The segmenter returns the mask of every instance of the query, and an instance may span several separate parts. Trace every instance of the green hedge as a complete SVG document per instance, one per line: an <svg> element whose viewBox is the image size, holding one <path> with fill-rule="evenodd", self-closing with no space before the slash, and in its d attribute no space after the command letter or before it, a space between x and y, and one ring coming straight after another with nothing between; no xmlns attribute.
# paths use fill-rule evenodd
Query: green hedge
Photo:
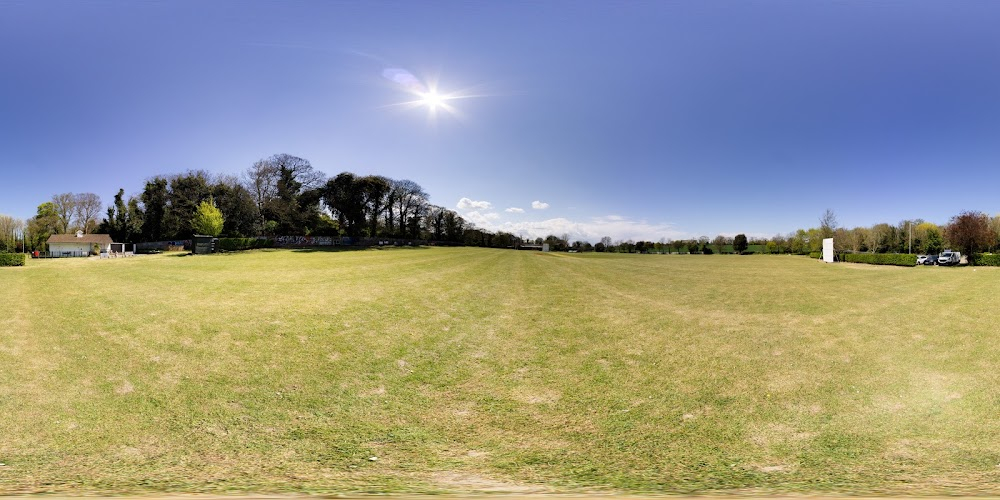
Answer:
<svg viewBox="0 0 1000 500"><path fill-rule="evenodd" d="M973 254L968 260L971 265L976 266L1000 266L1000 254Z"/></svg>
<svg viewBox="0 0 1000 500"><path fill-rule="evenodd" d="M218 238L217 250L226 251L237 251L261 248L267 248L275 246L273 240L257 238Z"/></svg>
<svg viewBox="0 0 1000 500"><path fill-rule="evenodd" d="M917 254L866 254L841 254L841 261L848 262L881 265L911 266L916 266Z"/></svg>
<svg viewBox="0 0 1000 500"><path fill-rule="evenodd" d="M822 252L811 252L808 254L810 258L818 259L822 258Z"/></svg>
<svg viewBox="0 0 1000 500"><path fill-rule="evenodd" d="M24 266L26 261L26 255L21 253L0 253L0 267L15 266Z"/></svg>

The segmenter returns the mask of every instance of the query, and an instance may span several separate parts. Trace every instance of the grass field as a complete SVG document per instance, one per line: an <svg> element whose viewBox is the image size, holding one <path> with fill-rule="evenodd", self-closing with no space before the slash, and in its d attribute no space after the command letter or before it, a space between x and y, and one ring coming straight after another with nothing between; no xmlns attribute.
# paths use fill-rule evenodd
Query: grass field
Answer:
<svg viewBox="0 0 1000 500"><path fill-rule="evenodd" d="M400 249L357 251L264 251L208 256L161 255L130 259L29 261L25 268L0 268L0 475L0 494L35 492L105 493L254 491L353 492L586 491L653 492L1000 494L1000 268L902 268L823 263L803 257L556 254L479 249Z"/></svg>

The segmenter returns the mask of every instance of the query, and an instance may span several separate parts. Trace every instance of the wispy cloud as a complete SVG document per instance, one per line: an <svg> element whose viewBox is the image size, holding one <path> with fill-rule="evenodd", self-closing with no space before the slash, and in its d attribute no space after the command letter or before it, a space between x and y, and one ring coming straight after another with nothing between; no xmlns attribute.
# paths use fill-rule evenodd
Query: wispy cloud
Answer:
<svg viewBox="0 0 1000 500"><path fill-rule="evenodd" d="M595 243L605 236L610 236L612 240L657 241L664 239L684 239L698 236L680 230L670 223L654 223L643 220L636 220L614 215L594 218L584 221L575 221L564 218L555 218L539 221L497 222L498 214L482 214L477 211L464 215L478 227L492 231L502 231L531 238L544 237L551 235L561 236L565 234L572 240L588 241Z"/></svg>
<svg viewBox="0 0 1000 500"><path fill-rule="evenodd" d="M543 210L549 208L550 204L540 201L533 201L531 205L533 209L539 210Z"/></svg>
<svg viewBox="0 0 1000 500"><path fill-rule="evenodd" d="M464 197L458 201L457 205L456 205L458 209L465 210L478 209L476 210L486 209L490 209L493 205L487 201L477 201Z"/></svg>
<svg viewBox="0 0 1000 500"><path fill-rule="evenodd" d="M510 213L524 213L524 209L516 207L511 207L506 209L505 208L505 212Z"/></svg>

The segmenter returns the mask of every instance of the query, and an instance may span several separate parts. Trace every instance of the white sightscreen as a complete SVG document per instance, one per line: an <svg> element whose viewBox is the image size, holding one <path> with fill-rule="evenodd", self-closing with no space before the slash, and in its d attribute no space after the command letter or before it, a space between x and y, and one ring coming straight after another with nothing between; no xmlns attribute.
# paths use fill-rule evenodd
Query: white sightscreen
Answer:
<svg viewBox="0 0 1000 500"><path fill-rule="evenodd" d="M830 263L834 262L834 247L833 238L825 238L823 241L823 261Z"/></svg>

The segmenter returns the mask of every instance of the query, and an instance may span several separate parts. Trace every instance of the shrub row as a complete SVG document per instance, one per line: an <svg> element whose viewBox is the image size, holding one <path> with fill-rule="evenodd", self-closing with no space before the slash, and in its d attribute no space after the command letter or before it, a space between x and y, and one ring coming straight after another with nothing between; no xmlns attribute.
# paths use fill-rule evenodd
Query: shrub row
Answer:
<svg viewBox="0 0 1000 500"><path fill-rule="evenodd" d="M917 254L848 254L846 253L839 256L841 261L859 263L879 265L916 266Z"/></svg>
<svg viewBox="0 0 1000 500"><path fill-rule="evenodd" d="M822 252L811 252L808 254L810 258L818 259L822 258Z"/></svg>
<svg viewBox="0 0 1000 500"><path fill-rule="evenodd" d="M269 248L274 246L274 242L270 239L252 238L219 238L217 244L217 250L226 251L237 251L261 248Z"/></svg>
<svg viewBox="0 0 1000 500"><path fill-rule="evenodd" d="M24 266L26 261L26 255L22 253L0 253L0 267L15 266Z"/></svg>
<svg viewBox="0 0 1000 500"><path fill-rule="evenodd" d="M1000 266L1000 254L974 254L968 258L970 265L979 266Z"/></svg>

